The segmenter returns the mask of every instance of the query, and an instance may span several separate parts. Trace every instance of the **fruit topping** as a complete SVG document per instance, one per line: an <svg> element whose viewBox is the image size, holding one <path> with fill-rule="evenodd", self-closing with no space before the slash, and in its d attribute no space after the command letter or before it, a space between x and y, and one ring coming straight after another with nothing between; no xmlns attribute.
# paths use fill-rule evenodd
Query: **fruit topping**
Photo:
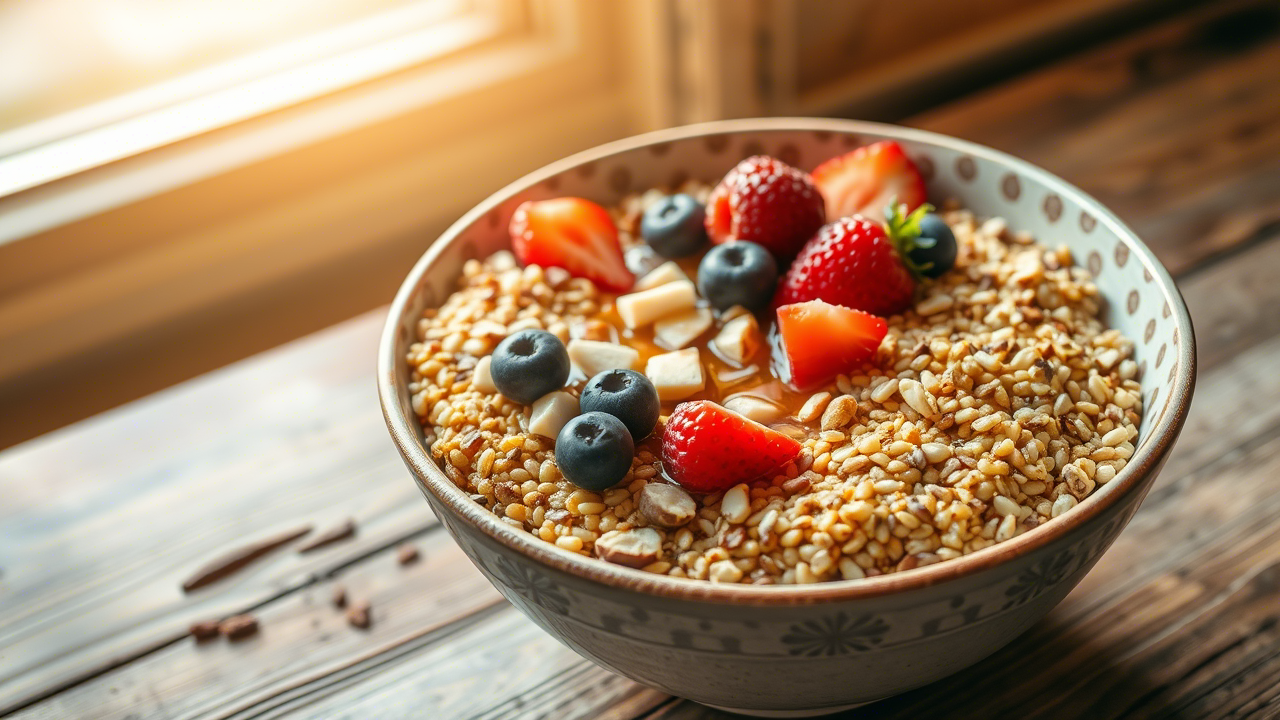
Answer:
<svg viewBox="0 0 1280 720"><path fill-rule="evenodd" d="M947 223L939 215L928 212L918 219L918 234L908 252L908 257L922 275L931 278L937 278L953 267L957 256L957 244L953 232ZM927 204L922 207L932 210Z"/></svg>
<svg viewBox="0 0 1280 720"><path fill-rule="evenodd" d="M652 204L644 211L640 224L641 235L657 254L667 258L681 258L697 252L707 241L704 208L693 196L685 194L674 194L666 197Z"/></svg>
<svg viewBox="0 0 1280 720"><path fill-rule="evenodd" d="M808 174L771 157L754 156L744 160L728 173L709 195L706 211L706 229L713 243L723 243L734 239L758 243L770 251L781 261L788 261L825 221L825 206L823 197Z"/></svg>
<svg viewBox="0 0 1280 720"><path fill-rule="evenodd" d="M559 432L568 421L579 414L579 400L571 394L563 390L556 390L545 395L534 402L531 409L529 424L529 431L534 434L553 439L557 437Z"/></svg>
<svg viewBox="0 0 1280 720"><path fill-rule="evenodd" d="M634 286L634 291L647 290L668 283L678 281L690 281L677 263L669 261L660 265L640 278Z"/></svg>
<svg viewBox="0 0 1280 720"><path fill-rule="evenodd" d="M493 384L500 393L522 404L529 405L550 392L561 389L567 380L571 367L569 356L565 347L558 337L544 330L524 329L512 334L499 343L492 356L489 369Z"/></svg>
<svg viewBox="0 0 1280 720"><path fill-rule="evenodd" d="M736 316L726 322L711 342L712 347L717 351L719 355L741 367L747 365L748 361L755 355L764 343L755 316L747 313Z"/></svg>
<svg viewBox="0 0 1280 720"><path fill-rule="evenodd" d="M600 373L591 378L581 393L580 404L582 412L601 412L614 416L623 422L634 440L642 440L652 432L657 423L660 411L660 402L657 389L646 376L629 369L616 369Z"/></svg>
<svg viewBox="0 0 1280 720"><path fill-rule="evenodd" d="M522 263L562 268L575 276L590 279L604 289L621 292L631 288L636 280L625 264L616 228L607 211L599 205L581 198L565 197L541 201L528 201L518 206L511 219L510 228L513 250Z"/></svg>
<svg viewBox="0 0 1280 720"><path fill-rule="evenodd" d="M693 342L710 328L713 322L712 312L704 308L693 308L685 311L667 316L655 322L654 327L654 338L663 346L670 349L681 349Z"/></svg>
<svg viewBox="0 0 1280 720"><path fill-rule="evenodd" d="M693 283L687 280L679 280L618 297L615 302L616 310L626 326L632 329L647 325L665 316L693 308L696 304L697 296Z"/></svg>
<svg viewBox="0 0 1280 720"><path fill-rule="evenodd" d="M823 227L804 247L780 283L773 305L778 306L818 299L881 316L889 316L905 310L911 303L915 284L914 280L882 226L859 215L840 219Z"/></svg>
<svg viewBox="0 0 1280 720"><path fill-rule="evenodd" d="M778 275L778 267L773 255L760 244L744 241L734 241L712 247L703 257L698 268L698 290L716 309L725 310L735 305L741 305L749 309L758 310L767 306L776 286Z"/></svg>
<svg viewBox="0 0 1280 720"><path fill-rule="evenodd" d="M887 324L883 319L854 309L830 304L820 299L783 306L777 309L778 329L782 342L782 350L790 367L791 383L798 388L805 388L828 382L839 374L873 358L881 341L887 333Z"/></svg>
<svg viewBox="0 0 1280 720"><path fill-rule="evenodd" d="M611 342L581 339L572 339L567 348L570 358L587 377L592 377L607 370L616 369L632 369L638 364L640 357L639 351L632 347Z"/></svg>
<svg viewBox="0 0 1280 720"><path fill-rule="evenodd" d="M909 213L926 200L924 182L918 170L896 141L881 141L828 160L814 169L812 176L826 203L826 219L830 222L855 214L860 214L876 222L884 221L883 210L896 197L898 203L906 204Z"/></svg>
<svg viewBox="0 0 1280 720"><path fill-rule="evenodd" d="M666 474L686 489L694 492L707 493L724 490L740 483L758 480L773 474L799 455L802 446L795 440L710 401L702 400L679 404L666 422L662 436L661 457Z"/></svg>
<svg viewBox="0 0 1280 720"><path fill-rule="evenodd" d="M634 440L625 425L612 415L600 412L587 412L570 420L558 434L554 451L556 464L566 479L587 490L600 491L610 488L622 480L630 469L634 453Z"/></svg>
<svg viewBox="0 0 1280 720"><path fill-rule="evenodd" d="M685 399L704 388L705 380L699 352L697 348L688 348L681 350L653 356L646 363L645 374L656 388L662 401L676 401Z"/></svg>

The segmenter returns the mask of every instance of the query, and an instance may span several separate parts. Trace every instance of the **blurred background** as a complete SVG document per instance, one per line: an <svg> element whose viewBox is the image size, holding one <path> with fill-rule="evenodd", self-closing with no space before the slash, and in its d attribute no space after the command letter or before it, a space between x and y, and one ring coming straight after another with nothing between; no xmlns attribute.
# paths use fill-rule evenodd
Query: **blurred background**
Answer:
<svg viewBox="0 0 1280 720"><path fill-rule="evenodd" d="M1177 0L992 0L965 2L898 0L0 0L0 447L4 447L385 304L408 268L435 236L476 201L531 169L578 150L643 131L718 118L770 115L820 115L902 122L943 103L1199 4ZM1104 69L1061 91L1060 113L1115 79ZM1010 126L1035 127L1051 119L1023 114L1009 106Z"/></svg>

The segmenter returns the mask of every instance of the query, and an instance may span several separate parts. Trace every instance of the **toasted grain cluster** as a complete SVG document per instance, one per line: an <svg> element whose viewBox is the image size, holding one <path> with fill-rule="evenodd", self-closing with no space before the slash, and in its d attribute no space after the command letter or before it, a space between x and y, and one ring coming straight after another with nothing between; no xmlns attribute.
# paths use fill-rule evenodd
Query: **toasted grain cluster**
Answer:
<svg viewBox="0 0 1280 720"><path fill-rule="evenodd" d="M421 416L430 450L452 480L505 521L561 548L678 577L764 584L854 579L918 567L964 555L1016 536L1071 509L1099 486L1112 480L1132 456L1142 407L1131 343L1099 320L1101 301L1087 271L1074 265L1066 248L1047 249L995 219L979 223L968 211L952 208L945 213L961 247L955 269L922 289L914 311L892 318L876 362L809 396L780 429L804 438L802 455L770 480L695 499L686 515L684 491L642 492L647 485L663 483L655 439L639 443L630 473L618 486L601 494L580 489L563 479L555 465L552 440L527 433L529 409L504 397L471 389L470 371L506 334L525 327L541 327L561 337L610 338L610 297L557 269L518 268L509 253L467 263L459 289L438 309L425 312L409 355L414 409ZM644 201L635 196L615 212L625 230Z"/></svg>

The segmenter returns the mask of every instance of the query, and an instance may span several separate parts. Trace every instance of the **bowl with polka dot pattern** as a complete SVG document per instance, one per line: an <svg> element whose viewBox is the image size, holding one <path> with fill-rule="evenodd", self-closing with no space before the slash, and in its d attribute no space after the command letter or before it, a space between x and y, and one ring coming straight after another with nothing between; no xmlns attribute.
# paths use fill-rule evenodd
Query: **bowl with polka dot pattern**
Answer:
<svg viewBox="0 0 1280 720"><path fill-rule="evenodd" d="M1190 318L1174 283L1155 256L1121 220L1089 195L1041 168L990 148L921 130L847 120L776 118L724 121L660 131L601 146L554 163L505 187L472 209L430 246L404 282L392 305L380 346L378 373L380 400L393 441L433 510L466 554L511 603L559 641L613 672L662 691L739 712L776 718L821 715L909 691L971 665L994 652L1044 617L1087 573L1129 522L1162 466L1184 422L1194 387L1195 349ZM514 208L526 200L577 195L610 206L631 193L695 178L713 183L744 157L765 152L803 169L882 138L898 141L925 176L930 198L955 198L979 216L998 216L1050 246L1064 245L1091 274L1105 302L1103 320L1132 340L1142 388L1143 413L1133 456L1120 473L1065 514L1001 543L941 563L875 577L810 585L723 585L657 575L574 554L507 525L449 480L428 450L410 399L406 354L424 309L437 306L452 291L465 262L509 247L507 226Z"/></svg>

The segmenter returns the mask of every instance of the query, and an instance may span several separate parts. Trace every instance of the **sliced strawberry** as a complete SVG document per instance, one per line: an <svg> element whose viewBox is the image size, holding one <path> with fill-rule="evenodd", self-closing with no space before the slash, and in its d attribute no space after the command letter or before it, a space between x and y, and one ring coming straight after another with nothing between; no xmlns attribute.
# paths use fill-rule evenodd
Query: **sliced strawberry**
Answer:
<svg viewBox="0 0 1280 720"><path fill-rule="evenodd" d="M790 260L804 243L825 222L824 201L808 174L769 156L754 156L744 160L731 170L713 190L707 201L705 225L712 242L719 244L735 239L754 242L767 248L783 263Z"/></svg>
<svg viewBox="0 0 1280 720"><path fill-rule="evenodd" d="M661 452L663 467L668 476L690 491L708 493L727 489L739 483L755 481L769 476L798 456L802 448L797 441L710 401L700 400L679 404L668 419L663 430Z"/></svg>
<svg viewBox="0 0 1280 720"><path fill-rule="evenodd" d="M926 198L924 182L918 170L896 141L881 141L828 160L820 165L811 174L826 203L826 218L829 222L858 213L877 222L884 222L884 208L896 198L897 204L907 204L907 213L916 209Z"/></svg>
<svg viewBox="0 0 1280 720"><path fill-rule="evenodd" d="M616 228L609 214L603 207L582 198L564 197L542 201L528 201L517 207L510 224L510 233L514 252L524 265L535 264L544 267L561 267L574 276L590 279L603 289L618 292L630 290L636 279L626 267Z"/></svg>
<svg viewBox="0 0 1280 720"><path fill-rule="evenodd" d="M856 310L818 300L781 306L777 311L778 329L791 375L791 383L798 388L805 388L828 382L839 374L873 358L887 331L887 323L881 318Z"/></svg>

